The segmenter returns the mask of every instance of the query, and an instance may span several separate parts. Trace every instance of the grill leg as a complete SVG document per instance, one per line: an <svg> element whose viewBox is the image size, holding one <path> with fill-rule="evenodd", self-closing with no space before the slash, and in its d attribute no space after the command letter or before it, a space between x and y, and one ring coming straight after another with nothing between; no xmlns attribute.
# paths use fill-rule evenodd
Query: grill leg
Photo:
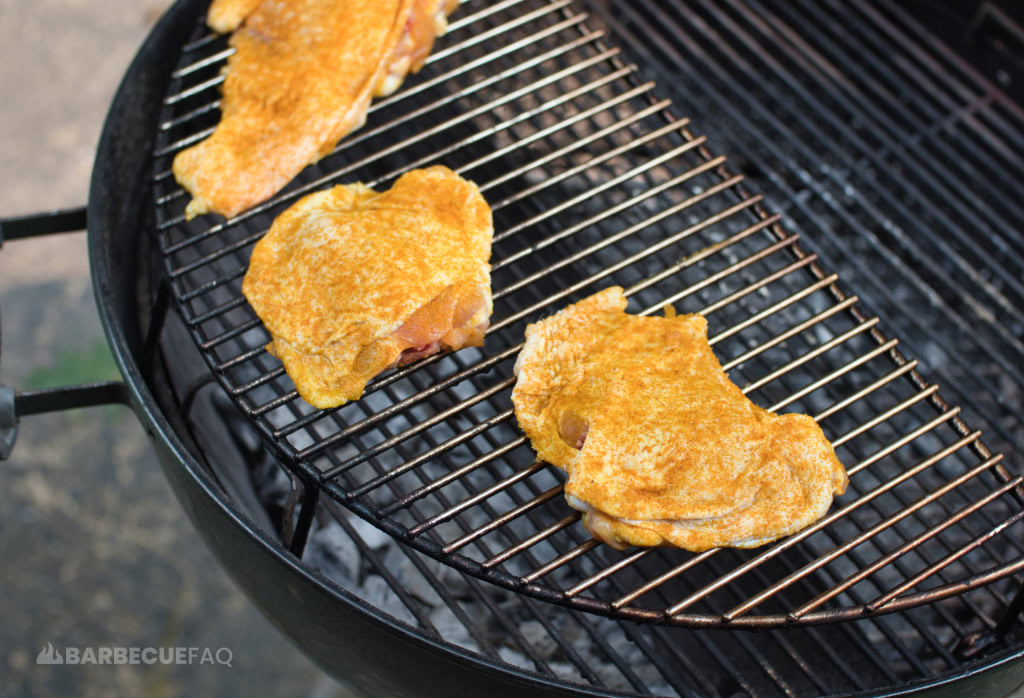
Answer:
<svg viewBox="0 0 1024 698"><path fill-rule="evenodd" d="M970 660L979 656L1002 641L1018 617L1024 609L1024 585L1021 585L1003 615L992 630L980 631L971 634L961 639L954 649L954 655L961 660Z"/></svg>

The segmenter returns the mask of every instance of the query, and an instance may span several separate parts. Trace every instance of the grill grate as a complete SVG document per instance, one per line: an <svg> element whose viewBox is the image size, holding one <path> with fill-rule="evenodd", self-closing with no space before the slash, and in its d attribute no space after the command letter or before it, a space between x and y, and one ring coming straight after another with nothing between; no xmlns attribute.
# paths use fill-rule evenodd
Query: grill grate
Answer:
<svg viewBox="0 0 1024 698"><path fill-rule="evenodd" d="M374 104L368 124L272 200L225 223L183 220L186 198L168 173L172 155L205 135L216 122L218 73L227 54L225 39L201 35L185 49L169 96L156 152L154 185L158 228L168 279L186 323L213 372L283 461L314 492L322 491L417 549L475 576L548 601L624 619L693 626L767 627L867 617L936 601L1024 569L1020 541L1000 534L1022 518L1020 477L1012 477L948 403L858 305L798 242L705 144L653 89L569 0L508 0L487 7L466 2L424 71L395 95ZM589 541L561 497L558 473L538 463L515 425L511 407L512 366L527 323L613 283L626 287L634 311L653 313L665 303L708 316L712 345L735 382L760 405L815 415L851 473L851 486L825 519L801 533L758 551L713 550L697 555L667 549L616 552ZM332 183L359 181L386 187L406 169L441 162L479 183L495 214L493 277L495 312L485 347L427 359L372 381L362 400L335 410L316 411L300 399L279 363L262 349L269 337L239 292L249 253L274 216L301 195ZM1008 601L992 586L986 592L1002 607Z"/></svg>

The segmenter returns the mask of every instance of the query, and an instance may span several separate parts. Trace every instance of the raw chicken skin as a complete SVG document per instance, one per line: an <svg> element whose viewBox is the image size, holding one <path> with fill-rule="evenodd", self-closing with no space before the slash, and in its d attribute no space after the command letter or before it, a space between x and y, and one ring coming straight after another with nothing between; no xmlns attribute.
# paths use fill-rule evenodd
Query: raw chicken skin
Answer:
<svg viewBox="0 0 1024 698"><path fill-rule="evenodd" d="M273 337L267 349L281 360L301 396L315 407L328 408L359 398L369 380L385 369L445 350L480 345L492 310L489 260L493 228L490 209L477 187L443 166L403 174L389 191L380 193L360 184L339 186L305 197L280 215L255 248L241 289Z"/></svg>
<svg viewBox="0 0 1024 698"><path fill-rule="evenodd" d="M329 154L341 139L364 123L371 99L395 91L409 71L417 72L431 51L434 36L446 31L446 16L458 5L452 0L266 0L257 3L236 0L212 4L207 21L218 31L236 28L229 41L236 52L228 58L222 90L221 120L212 136L176 155L172 167L176 180L193 196L184 213L188 219L211 211L230 218L276 194L306 166Z"/></svg>
<svg viewBox="0 0 1024 698"><path fill-rule="evenodd" d="M516 362L517 381L512 396L517 418L540 458L569 472L564 492L570 505L584 512L584 522L591 534L614 547L671 545L697 552L721 546L752 548L798 531L825 515L834 496L845 492L848 476L818 425L808 415L775 415L753 404L725 374L707 342L705 319L699 315L644 317L627 315L623 289L613 286L526 328L526 342Z"/></svg>

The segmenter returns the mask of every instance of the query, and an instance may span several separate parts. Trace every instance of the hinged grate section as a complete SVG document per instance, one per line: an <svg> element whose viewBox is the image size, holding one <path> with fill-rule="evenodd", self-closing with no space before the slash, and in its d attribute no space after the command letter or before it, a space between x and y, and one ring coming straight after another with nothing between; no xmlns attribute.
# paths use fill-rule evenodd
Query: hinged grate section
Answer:
<svg viewBox="0 0 1024 698"><path fill-rule="evenodd" d="M397 538L469 574L545 600L624 619L693 626L766 627L859 618L931 602L1007 576L1024 567L1021 542L1004 531L1022 518L1019 477L1013 477L931 385L862 309L760 202L726 166L654 90L569 0L509 0L492 4L465 2L423 72L392 97L375 102L366 125L272 200L228 222L182 218L186 197L168 173L173 154L207 134L217 120L217 84L227 51L224 39L202 35L184 50L159 135L154 181L160 242L177 304L213 372L291 471ZM512 367L526 324L613 283L626 287L633 312L652 313L667 303L708 316L712 346L731 376L755 402L776 411L802 411L817 418L851 474L851 486L822 521L795 536L755 551L715 550L696 555L670 549L614 551L590 541L563 500L558 472L537 462L516 425L510 402ZM275 216L304 193L335 183L359 181L384 188L409 168L443 163L478 183L494 210L496 235L492 259L495 309L485 346L427 359L374 380L361 400L334 410L316 411L299 398L280 364L262 349L270 338L239 292L249 253Z"/></svg>

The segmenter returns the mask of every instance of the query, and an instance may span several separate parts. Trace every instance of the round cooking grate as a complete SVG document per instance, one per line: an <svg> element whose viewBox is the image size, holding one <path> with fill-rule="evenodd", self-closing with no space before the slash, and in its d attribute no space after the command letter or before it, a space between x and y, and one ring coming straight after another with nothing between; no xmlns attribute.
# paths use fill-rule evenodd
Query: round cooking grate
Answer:
<svg viewBox="0 0 1024 698"><path fill-rule="evenodd" d="M186 196L169 173L173 154L209 135L218 120L218 91L228 43L200 26L184 49L167 97L154 155L154 205L169 288L210 368L286 466L304 482L307 495L292 547L300 553L317 498L322 492L409 545L458 569L516 591L577 609L631 620L700 627L769 627L861 618L933 602L1024 568L1021 543L1000 533L1024 517L1017 491L1021 485L930 385L880 328L779 222L689 127L572 0L508 0L490 5L466 1L423 70L396 94L373 104L367 124L271 200L227 222L208 216L185 222ZM627 288L632 312L652 313L670 301L682 312L704 312L716 353L735 382L760 406L815 415L851 474L851 486L823 520L795 536L754 551L613 550L591 541L562 497L559 471L539 463L516 425L511 406L512 368L526 324L614 283ZM374 379L361 400L333 410L315 410L299 398L279 362L263 350L269 336L240 293L250 249L278 214L305 192L355 180L384 188L408 168L443 163L479 184L494 211L493 283L495 310L484 347L430 358Z"/></svg>

